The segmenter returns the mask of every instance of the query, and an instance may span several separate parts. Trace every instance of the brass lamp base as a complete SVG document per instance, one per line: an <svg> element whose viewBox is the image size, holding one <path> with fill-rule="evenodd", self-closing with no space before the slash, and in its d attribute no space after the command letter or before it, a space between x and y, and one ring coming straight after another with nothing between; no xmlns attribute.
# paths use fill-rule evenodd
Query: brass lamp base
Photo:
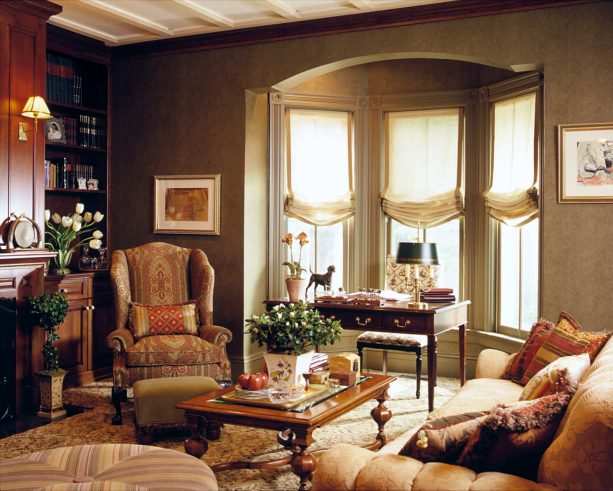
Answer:
<svg viewBox="0 0 613 491"><path fill-rule="evenodd" d="M429 304L428 303L420 302L409 302L407 306L411 309L418 310L425 310L429 308Z"/></svg>

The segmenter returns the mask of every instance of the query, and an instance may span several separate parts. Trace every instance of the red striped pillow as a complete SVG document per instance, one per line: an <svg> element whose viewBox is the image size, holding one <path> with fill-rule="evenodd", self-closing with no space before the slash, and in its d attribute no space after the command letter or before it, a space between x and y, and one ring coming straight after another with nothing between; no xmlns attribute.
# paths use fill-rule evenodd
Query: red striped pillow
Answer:
<svg viewBox="0 0 613 491"><path fill-rule="evenodd" d="M521 381L527 368L530 364L538 351L542 346L552 330L555 328L555 324L543 318L533 325L530 335L516 356L506 368L502 378L511 380L518 383Z"/></svg>
<svg viewBox="0 0 613 491"><path fill-rule="evenodd" d="M520 382L523 386L538 372L544 367L553 361L563 356L577 355L587 351L590 341L580 338L560 327L555 327L550 333L527 368Z"/></svg>

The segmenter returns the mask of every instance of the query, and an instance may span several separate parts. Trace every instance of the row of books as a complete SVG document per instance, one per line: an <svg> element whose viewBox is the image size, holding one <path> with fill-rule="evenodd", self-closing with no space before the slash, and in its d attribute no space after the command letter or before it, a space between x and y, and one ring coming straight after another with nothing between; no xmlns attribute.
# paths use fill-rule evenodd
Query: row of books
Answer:
<svg viewBox="0 0 613 491"><path fill-rule="evenodd" d="M106 123L104 118L81 114L79 117L79 145L85 147L97 149L105 149L106 133Z"/></svg>
<svg viewBox="0 0 613 491"><path fill-rule="evenodd" d="M65 104L82 105L82 75L79 68L72 59L67 58L50 53L47 53L47 70L46 74L47 92L47 99L54 102Z"/></svg>
<svg viewBox="0 0 613 491"><path fill-rule="evenodd" d="M421 294L421 300L428 303L447 303L456 301L456 297L452 288L433 288L426 291Z"/></svg>
<svg viewBox="0 0 613 491"><path fill-rule="evenodd" d="M79 145L79 129L76 118L61 114L56 114L57 118L61 119L64 125L64 136L66 144L75 145ZM54 141L48 137L47 141L52 143Z"/></svg>
<svg viewBox="0 0 613 491"><path fill-rule="evenodd" d="M68 158L63 158L51 159L45 160L45 187L48 189L58 188L65 189L79 189L79 179L83 179L85 183L94 177L94 166L87 164L72 164ZM82 185L80 189L86 189Z"/></svg>

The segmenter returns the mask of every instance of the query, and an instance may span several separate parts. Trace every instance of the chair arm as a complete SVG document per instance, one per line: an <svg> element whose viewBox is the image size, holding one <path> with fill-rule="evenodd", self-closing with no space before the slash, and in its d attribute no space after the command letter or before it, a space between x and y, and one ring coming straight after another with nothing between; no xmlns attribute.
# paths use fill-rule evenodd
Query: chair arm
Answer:
<svg viewBox="0 0 613 491"><path fill-rule="evenodd" d="M228 329L224 327L215 325L201 325L199 331L199 336L203 339L213 344L219 345L223 345L227 344L231 341L233 337L232 332Z"/></svg>
<svg viewBox="0 0 613 491"><path fill-rule="evenodd" d="M502 378L505 368L510 357L512 356L502 351L494 349L483 349L478 356L476 364L476 378L490 378L497 379Z"/></svg>
<svg viewBox="0 0 613 491"><path fill-rule="evenodd" d="M132 333L127 329L123 328L119 328L111 332L106 338L106 342L107 346L115 352L126 351L128 347L132 346L135 342Z"/></svg>

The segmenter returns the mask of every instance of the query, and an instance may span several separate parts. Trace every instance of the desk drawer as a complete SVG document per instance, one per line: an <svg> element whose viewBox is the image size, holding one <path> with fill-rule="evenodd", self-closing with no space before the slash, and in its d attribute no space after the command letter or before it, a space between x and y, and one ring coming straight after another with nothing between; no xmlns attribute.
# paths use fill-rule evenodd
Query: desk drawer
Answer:
<svg viewBox="0 0 613 491"><path fill-rule="evenodd" d="M405 329L413 334L427 333L427 324L426 317L398 312L394 313L390 312L391 313L381 313L380 318L380 328L399 329Z"/></svg>
<svg viewBox="0 0 613 491"><path fill-rule="evenodd" d="M379 314L372 312L350 311L342 311L325 311L321 313L327 317L332 318L340 321L342 327L348 328L367 329L377 328L379 325Z"/></svg>

